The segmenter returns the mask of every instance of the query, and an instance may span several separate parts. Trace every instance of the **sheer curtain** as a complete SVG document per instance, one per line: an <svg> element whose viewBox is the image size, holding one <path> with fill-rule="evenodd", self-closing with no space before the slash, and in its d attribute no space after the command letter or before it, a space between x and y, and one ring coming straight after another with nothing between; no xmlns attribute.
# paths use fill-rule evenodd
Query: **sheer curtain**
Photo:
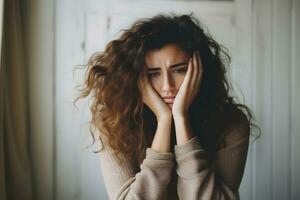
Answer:
<svg viewBox="0 0 300 200"><path fill-rule="evenodd" d="M27 2L22 0L1 0L1 16L3 16L1 23L1 56L0 79L0 200L11 200L20 199L25 200L33 199L31 163L29 149L28 104L27 70L26 59L24 55L24 27L22 23L24 13L21 4Z"/></svg>

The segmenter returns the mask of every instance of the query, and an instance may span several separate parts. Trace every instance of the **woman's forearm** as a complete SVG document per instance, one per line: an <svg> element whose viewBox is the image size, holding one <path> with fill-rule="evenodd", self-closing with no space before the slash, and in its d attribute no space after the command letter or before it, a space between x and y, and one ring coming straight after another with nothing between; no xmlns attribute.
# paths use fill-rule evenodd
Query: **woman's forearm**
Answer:
<svg viewBox="0 0 300 200"><path fill-rule="evenodd" d="M178 116L174 116L174 120L175 126L176 135L177 145L182 145L189 141L194 135L192 130L191 125L189 121L189 119L187 115L182 115Z"/></svg>
<svg viewBox="0 0 300 200"><path fill-rule="evenodd" d="M151 149L152 149L159 152L170 152L171 150L171 130L172 116L167 116L159 119L158 120L156 132L152 143Z"/></svg>

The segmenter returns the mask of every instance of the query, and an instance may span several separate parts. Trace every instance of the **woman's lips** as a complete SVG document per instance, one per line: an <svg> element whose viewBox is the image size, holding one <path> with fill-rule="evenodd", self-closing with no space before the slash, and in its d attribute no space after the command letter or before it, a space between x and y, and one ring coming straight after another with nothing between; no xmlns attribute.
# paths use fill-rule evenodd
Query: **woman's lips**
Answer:
<svg viewBox="0 0 300 200"><path fill-rule="evenodd" d="M173 104L175 98L164 98L164 101L169 104Z"/></svg>

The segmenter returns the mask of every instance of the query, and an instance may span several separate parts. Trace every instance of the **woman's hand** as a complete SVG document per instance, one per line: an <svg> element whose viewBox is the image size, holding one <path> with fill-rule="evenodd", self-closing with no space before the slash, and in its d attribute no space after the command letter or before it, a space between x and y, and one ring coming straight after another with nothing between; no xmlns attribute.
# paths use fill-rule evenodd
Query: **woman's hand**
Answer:
<svg viewBox="0 0 300 200"><path fill-rule="evenodd" d="M201 59L198 51L195 51L192 58L190 59L187 72L183 81L175 98L172 108L172 113L174 117L181 116L187 116L189 107L194 99L197 95L199 92L200 87L202 78L203 69Z"/></svg>
<svg viewBox="0 0 300 200"><path fill-rule="evenodd" d="M144 72L142 79L139 81L138 86L141 93L142 94L143 102L153 111L156 116L157 120L163 119L165 117L170 118L168 117L172 117L172 113L170 108L168 106L154 89L149 81L147 74L147 73Z"/></svg>

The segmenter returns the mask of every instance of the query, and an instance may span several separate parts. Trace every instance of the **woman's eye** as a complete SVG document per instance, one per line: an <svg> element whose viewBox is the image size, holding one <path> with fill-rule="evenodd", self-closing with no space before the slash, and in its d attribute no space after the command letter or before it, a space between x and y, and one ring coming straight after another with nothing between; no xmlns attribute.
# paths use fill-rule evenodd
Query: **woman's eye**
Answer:
<svg viewBox="0 0 300 200"><path fill-rule="evenodd" d="M179 68L181 69L177 69L172 72L179 73L184 73L188 70L185 68Z"/></svg>
<svg viewBox="0 0 300 200"><path fill-rule="evenodd" d="M150 78L153 77L158 76L160 74L157 72L153 73L148 73L148 75Z"/></svg>

